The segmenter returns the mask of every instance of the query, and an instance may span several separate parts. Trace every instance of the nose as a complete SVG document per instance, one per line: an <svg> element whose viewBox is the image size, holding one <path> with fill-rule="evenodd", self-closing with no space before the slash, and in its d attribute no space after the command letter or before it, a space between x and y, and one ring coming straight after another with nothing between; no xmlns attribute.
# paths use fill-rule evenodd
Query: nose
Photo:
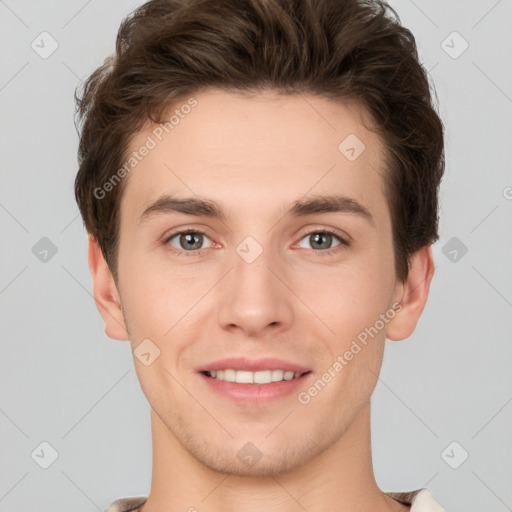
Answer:
<svg viewBox="0 0 512 512"><path fill-rule="evenodd" d="M265 335L267 331L275 333L289 328L293 319L293 293L283 284L287 281L285 268L272 254L270 250L264 250L255 260L251 262L238 254L234 254L233 261L234 267L223 281L218 312L218 320L221 327L232 332L239 331L243 333L244 337L260 337Z"/></svg>

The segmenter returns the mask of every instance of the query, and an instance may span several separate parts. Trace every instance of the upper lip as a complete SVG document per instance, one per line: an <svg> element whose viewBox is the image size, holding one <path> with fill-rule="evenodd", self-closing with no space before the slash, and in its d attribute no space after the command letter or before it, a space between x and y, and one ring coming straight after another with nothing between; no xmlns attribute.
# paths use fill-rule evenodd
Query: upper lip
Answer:
<svg viewBox="0 0 512 512"><path fill-rule="evenodd" d="M252 359L240 357L232 357L215 361L205 365L196 370L199 372L225 370L226 369L254 371L281 369L285 371L291 371L295 373L304 373L310 371L308 368L288 361L276 358L266 358Z"/></svg>

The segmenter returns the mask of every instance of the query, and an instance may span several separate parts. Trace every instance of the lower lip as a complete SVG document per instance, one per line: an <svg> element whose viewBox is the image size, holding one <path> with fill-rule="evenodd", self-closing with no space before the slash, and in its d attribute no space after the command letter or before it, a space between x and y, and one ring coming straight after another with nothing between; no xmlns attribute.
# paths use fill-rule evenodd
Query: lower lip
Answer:
<svg viewBox="0 0 512 512"><path fill-rule="evenodd" d="M212 390L222 396L227 397L238 404L255 404L257 405L269 403L297 392L304 385L305 381L312 373L305 374L295 379L287 380L265 384L243 384L216 379L200 373L199 375Z"/></svg>

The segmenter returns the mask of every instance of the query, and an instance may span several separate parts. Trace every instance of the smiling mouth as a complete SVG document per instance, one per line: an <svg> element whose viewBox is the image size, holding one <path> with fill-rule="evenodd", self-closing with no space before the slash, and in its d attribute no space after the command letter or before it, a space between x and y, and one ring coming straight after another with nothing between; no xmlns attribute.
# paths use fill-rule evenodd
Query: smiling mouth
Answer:
<svg viewBox="0 0 512 512"><path fill-rule="evenodd" d="M254 384L258 385L263 384L270 384L276 382L287 381L297 379L312 372L308 371L303 373L298 372L286 371L281 369L254 371L227 369L223 370L209 371L200 372L209 377L216 380L244 384Z"/></svg>

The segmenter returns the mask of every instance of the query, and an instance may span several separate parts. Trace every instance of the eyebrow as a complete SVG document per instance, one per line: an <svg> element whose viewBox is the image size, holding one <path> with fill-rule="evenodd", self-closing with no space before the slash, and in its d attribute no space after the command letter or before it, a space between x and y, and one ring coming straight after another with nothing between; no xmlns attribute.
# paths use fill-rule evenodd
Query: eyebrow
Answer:
<svg viewBox="0 0 512 512"><path fill-rule="evenodd" d="M155 201L143 211L139 218L139 225L155 216L163 214L181 213L194 216L204 216L226 221L227 217L225 210L219 204L212 200L195 197L178 198L168 195L164 195ZM341 195L328 195L326 196L315 196L295 201L283 216L298 217L321 213L346 213L358 215L373 225L374 220L369 210L354 199Z"/></svg>

